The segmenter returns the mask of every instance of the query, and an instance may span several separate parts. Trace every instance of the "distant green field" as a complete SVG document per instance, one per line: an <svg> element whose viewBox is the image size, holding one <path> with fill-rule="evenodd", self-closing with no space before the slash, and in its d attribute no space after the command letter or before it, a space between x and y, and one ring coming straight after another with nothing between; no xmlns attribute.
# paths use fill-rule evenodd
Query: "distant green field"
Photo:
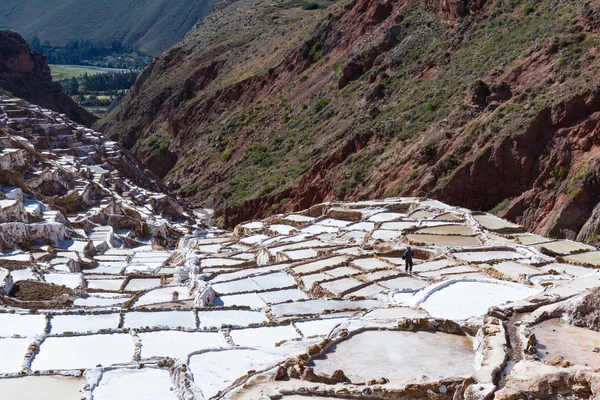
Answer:
<svg viewBox="0 0 600 400"><path fill-rule="evenodd" d="M54 65L50 65L51 72L53 81L57 81L67 79L76 78L82 76L86 73L89 75L93 75L105 72L101 70L94 68L82 66L76 66Z"/></svg>

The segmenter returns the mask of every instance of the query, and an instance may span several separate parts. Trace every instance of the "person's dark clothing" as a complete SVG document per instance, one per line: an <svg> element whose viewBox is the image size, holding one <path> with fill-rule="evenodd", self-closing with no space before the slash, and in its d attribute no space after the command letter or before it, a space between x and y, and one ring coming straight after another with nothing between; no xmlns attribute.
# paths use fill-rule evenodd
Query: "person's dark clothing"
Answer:
<svg viewBox="0 0 600 400"><path fill-rule="evenodd" d="M411 249L407 249L402 257L405 261L405 271L412 274L413 262L414 253Z"/></svg>

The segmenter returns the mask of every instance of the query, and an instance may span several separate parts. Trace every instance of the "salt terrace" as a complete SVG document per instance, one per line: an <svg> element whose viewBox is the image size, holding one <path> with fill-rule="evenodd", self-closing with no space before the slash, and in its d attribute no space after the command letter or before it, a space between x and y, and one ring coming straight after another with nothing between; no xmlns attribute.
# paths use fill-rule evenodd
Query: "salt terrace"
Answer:
<svg viewBox="0 0 600 400"><path fill-rule="evenodd" d="M4 398L87 399L281 399L417 398L446 399L600 397L599 270L598 250L587 245L529 234L517 225L492 216L425 199L398 198L350 203L324 203L303 211L240 224L232 233L211 227L208 213L190 211L165 193L115 143L56 114L14 99L0 98L0 184L0 350L0 392ZM412 274L405 273L402 255L412 245L416 260Z"/></svg>

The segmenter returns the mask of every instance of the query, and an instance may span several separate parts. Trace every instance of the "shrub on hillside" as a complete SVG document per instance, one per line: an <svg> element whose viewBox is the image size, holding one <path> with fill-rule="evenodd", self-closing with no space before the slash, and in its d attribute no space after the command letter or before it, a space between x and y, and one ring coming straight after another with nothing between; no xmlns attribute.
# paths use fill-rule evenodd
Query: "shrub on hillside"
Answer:
<svg viewBox="0 0 600 400"><path fill-rule="evenodd" d="M304 4L302 8L305 10L315 10L320 8L319 4L315 2L308 2Z"/></svg>

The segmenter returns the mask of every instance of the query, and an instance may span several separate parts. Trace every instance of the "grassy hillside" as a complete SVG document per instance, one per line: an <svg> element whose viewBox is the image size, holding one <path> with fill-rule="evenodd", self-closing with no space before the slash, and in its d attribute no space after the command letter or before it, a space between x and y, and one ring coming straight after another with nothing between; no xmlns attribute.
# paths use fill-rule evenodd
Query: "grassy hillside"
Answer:
<svg viewBox="0 0 600 400"><path fill-rule="evenodd" d="M212 11L215 1L211 0L108 0L104 1L92 0L1 0L0 5L0 29L8 29L18 32L28 40L38 36L42 42L48 41L53 45L61 45L76 39L103 40L101 41L118 40L129 46L133 46L145 53L156 55L170 47L184 36L198 20Z"/></svg>
<svg viewBox="0 0 600 400"><path fill-rule="evenodd" d="M600 22L600 1L562 0L490 0L486 1L398 0L382 3L375 0L338 1L316 11L303 10L301 2L242 0L205 20L181 42L154 62L142 75L126 99L100 124L103 129L131 149L173 189L195 202L214 206L227 224L270 213L306 207L322 200L368 198L402 194L435 197L450 203L481 210L493 210L542 233L585 240L600 233L600 205L600 71L598 65Z"/></svg>

